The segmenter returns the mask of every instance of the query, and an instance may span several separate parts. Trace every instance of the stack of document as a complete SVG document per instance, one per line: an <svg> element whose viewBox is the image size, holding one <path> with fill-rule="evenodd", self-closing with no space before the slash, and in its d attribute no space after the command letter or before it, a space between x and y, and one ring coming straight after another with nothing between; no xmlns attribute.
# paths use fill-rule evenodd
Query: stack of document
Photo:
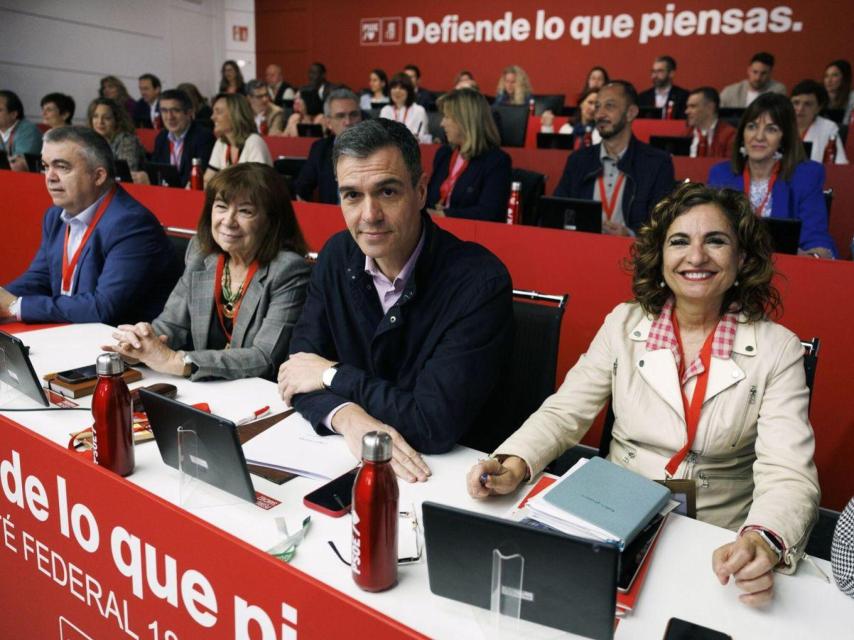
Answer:
<svg viewBox="0 0 854 640"><path fill-rule="evenodd" d="M657 513L665 513L672 509L669 490L663 486L601 458L595 457L589 460L581 460L559 480L532 498L527 503L528 517L567 534L614 544L623 550Z"/></svg>
<svg viewBox="0 0 854 640"><path fill-rule="evenodd" d="M359 461L351 454L341 436L318 436L307 421L295 412L284 420L274 425L251 439L243 445L244 455L247 463L271 468L311 478L328 480L336 478L357 466Z"/></svg>

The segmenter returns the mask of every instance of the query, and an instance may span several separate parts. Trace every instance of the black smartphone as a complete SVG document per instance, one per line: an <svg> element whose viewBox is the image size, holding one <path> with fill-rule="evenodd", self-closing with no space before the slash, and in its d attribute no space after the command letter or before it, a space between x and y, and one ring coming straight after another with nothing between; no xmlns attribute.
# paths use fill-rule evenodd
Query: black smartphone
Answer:
<svg viewBox="0 0 854 640"><path fill-rule="evenodd" d="M60 372L56 374L57 379L70 384L74 384L95 379L97 376L96 365L90 365L88 366L80 367Z"/></svg>
<svg viewBox="0 0 854 640"><path fill-rule="evenodd" d="M351 510L352 490L359 467L357 467L322 486L304 497L304 505L332 517L341 517Z"/></svg>
<svg viewBox="0 0 854 640"><path fill-rule="evenodd" d="M670 619L664 633L663 640L732 640L731 636L704 626L674 617Z"/></svg>

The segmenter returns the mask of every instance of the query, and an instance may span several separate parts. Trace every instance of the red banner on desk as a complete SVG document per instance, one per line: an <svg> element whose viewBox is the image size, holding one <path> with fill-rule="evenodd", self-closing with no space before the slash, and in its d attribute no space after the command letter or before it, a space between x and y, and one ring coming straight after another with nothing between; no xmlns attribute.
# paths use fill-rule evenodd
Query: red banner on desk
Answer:
<svg viewBox="0 0 854 640"><path fill-rule="evenodd" d="M0 617L0 638L24 638L168 640L203 638L278 640L339 637L348 630L374 639L423 636L221 531L115 475L82 460L1 416L3 438L0 452L0 598L7 615Z"/></svg>

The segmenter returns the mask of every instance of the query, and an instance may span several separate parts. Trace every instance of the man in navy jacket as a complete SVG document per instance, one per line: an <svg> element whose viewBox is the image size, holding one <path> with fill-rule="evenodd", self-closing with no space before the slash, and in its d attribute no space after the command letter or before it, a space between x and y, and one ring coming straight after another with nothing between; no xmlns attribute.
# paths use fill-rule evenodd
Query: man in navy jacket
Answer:
<svg viewBox="0 0 854 640"><path fill-rule="evenodd" d="M174 90L164 91L160 98L160 112L165 127L157 135L151 162L177 165L181 185L185 185L189 182L193 158L200 159L200 172L204 176L215 140L211 130L196 123L193 119L193 109L191 101L184 91ZM147 182L147 176L140 181Z"/></svg>
<svg viewBox="0 0 854 640"><path fill-rule="evenodd" d="M601 201L603 205L603 233L614 235L633 235L646 222L652 209L674 186L674 168L669 154L638 141L631 133L631 124L638 114L636 90L629 82L613 81L601 89L597 98L596 125L602 139L601 143L572 153L569 157L562 177L554 193L555 196Z"/></svg>
<svg viewBox="0 0 854 640"><path fill-rule="evenodd" d="M0 316L13 316L26 322L99 322L114 325L152 319L159 314L181 271L181 264L156 218L116 184L112 152L106 140L89 128L70 126L54 129L45 134L42 158L46 168L46 185L55 206L49 208L43 219L42 243L28 270L0 291Z"/></svg>
<svg viewBox="0 0 854 640"><path fill-rule="evenodd" d="M418 453L447 453L462 437L494 425L495 397L513 345L512 284L505 266L483 247L459 239L435 225L424 209L427 178L422 174L417 139L400 123L382 119L365 121L337 136L333 157L347 230L332 237L323 249L314 268L303 313L292 334L289 359L279 369L279 386L283 395L322 434L341 433L355 457L360 457L362 434L376 429L390 432L395 443L392 466L405 481L426 480L429 471Z"/></svg>

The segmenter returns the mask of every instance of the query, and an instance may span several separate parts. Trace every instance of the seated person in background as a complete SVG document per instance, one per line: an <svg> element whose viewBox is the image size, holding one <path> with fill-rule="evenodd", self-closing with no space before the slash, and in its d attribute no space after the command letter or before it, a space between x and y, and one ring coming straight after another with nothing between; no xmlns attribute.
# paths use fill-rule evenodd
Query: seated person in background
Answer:
<svg viewBox="0 0 854 640"><path fill-rule="evenodd" d="M598 90L610 82L610 77L606 69L601 66L595 66L590 69L587 75L583 88L579 95L581 96L593 89Z"/></svg>
<svg viewBox="0 0 854 640"><path fill-rule="evenodd" d="M512 65L504 68L498 82L496 90L496 97L492 106L528 106L532 96L533 90L528 75L522 68L517 65Z"/></svg>
<svg viewBox="0 0 854 640"><path fill-rule="evenodd" d="M311 89L303 88L296 93L293 105L293 112L289 117L285 128L279 135L290 137L298 137L299 133L298 124L323 124L322 103L317 91Z"/></svg>
<svg viewBox="0 0 854 640"><path fill-rule="evenodd" d="M383 69L376 68L371 71L369 78L369 89L361 95L359 106L362 110L369 111L372 109L374 104L388 104L390 101L389 95L388 78L386 73Z"/></svg>
<svg viewBox="0 0 854 640"><path fill-rule="evenodd" d="M770 92L757 98L743 114L737 132L732 159L715 165L710 169L707 183L711 186L725 187L746 192L758 217L795 218L801 219L800 253L829 258L835 257L835 245L828 232L828 215L822 190L825 177L824 167L820 164L806 159L803 146L800 142L793 108L789 98Z"/></svg>
<svg viewBox="0 0 854 640"><path fill-rule="evenodd" d="M278 64L273 63L266 66L264 77L266 82L269 98L277 106L282 107L285 100L294 100L295 92L291 85L284 81L282 67Z"/></svg>
<svg viewBox="0 0 854 640"><path fill-rule="evenodd" d="M599 89L593 88L585 91L580 98L577 112L573 122L569 122L563 125L557 133L562 134L573 134L575 138L573 144L575 149L600 143L602 139L595 125L596 102L598 97ZM542 113L540 132L545 133L554 133L554 115L549 109ZM588 139L590 144L585 144ZM589 132L589 138L585 137Z"/></svg>
<svg viewBox="0 0 854 640"><path fill-rule="evenodd" d="M747 69L747 79L726 86L720 93L720 106L730 108L745 108L761 95L768 92L786 95L786 87L780 82L773 80L771 76L775 62L774 56L766 52L759 52L753 56Z"/></svg>
<svg viewBox="0 0 854 640"><path fill-rule="evenodd" d="M69 126L50 130L45 134L42 155L47 190L55 205L47 210L43 220L41 245L27 271L0 291L0 315L16 317L25 322L98 322L112 325L142 319L149 320L161 312L164 303L180 272L180 264L158 220L146 209L116 184L113 154L104 138L87 127Z"/></svg>
<svg viewBox="0 0 854 640"><path fill-rule="evenodd" d="M453 85L454 89L470 88L479 91L478 85L470 71L466 70L461 70L454 79Z"/></svg>
<svg viewBox="0 0 854 640"><path fill-rule="evenodd" d="M817 114L826 108L828 99L826 91L821 84L813 80L805 80L798 83L793 89L790 97L795 113L799 136L803 141L812 143L810 159L819 162L823 162L826 149L831 139L835 139L836 155L834 164L848 164L838 125L833 121Z"/></svg>
<svg viewBox="0 0 854 640"><path fill-rule="evenodd" d="M213 100L213 112L214 134L216 138L204 176L205 186L212 179L216 172L229 166L246 162L259 162L272 166L273 162L267 145L257 132L252 112L245 96L241 94L220 94Z"/></svg>
<svg viewBox="0 0 854 640"><path fill-rule="evenodd" d="M852 498L842 513L837 523L833 538L831 549L831 558L834 577L838 586L845 594L854 597L854 498Z"/></svg>
<svg viewBox="0 0 854 640"><path fill-rule="evenodd" d="M24 154L41 154L42 140L42 134L34 124L25 118L23 106L18 96L13 91L0 90L0 150L6 152L11 169L17 171L27 171L28 167Z"/></svg>
<svg viewBox="0 0 854 640"><path fill-rule="evenodd" d="M413 64L409 64L404 67L403 72L409 77L412 82L415 93L415 103L427 109L431 109L435 104L435 99L432 92L424 88L420 85L421 73L419 67Z"/></svg>
<svg viewBox="0 0 854 640"><path fill-rule="evenodd" d="M326 76L327 71L325 65L320 62L315 62L310 65L307 74L308 84L303 88L310 91L314 91L317 95L318 105L322 103L329 91L331 91L336 86L328 80ZM317 107L317 113L320 112L321 107Z"/></svg>
<svg viewBox="0 0 854 640"><path fill-rule="evenodd" d="M324 103L324 110L326 125L332 135L319 139L312 144L307 160L293 184L294 195L302 200L314 200L328 204L339 204L339 197L332 159L332 154L335 137L345 130L361 122L362 116L355 93L346 88L341 87L330 90Z"/></svg>
<svg viewBox="0 0 854 640"><path fill-rule="evenodd" d="M50 129L72 124L72 121L76 106L74 99L68 95L60 93L49 93L43 97L40 103L42 110L42 122Z"/></svg>
<svg viewBox="0 0 854 640"><path fill-rule="evenodd" d="M147 73L140 76L138 80L138 85L141 97L136 101L132 118L135 126L139 128L162 128L162 123L158 124L158 119L160 116L159 104L162 85L160 79L152 73Z"/></svg>
<svg viewBox="0 0 854 640"><path fill-rule="evenodd" d="M157 135L151 160L156 163L169 164L177 167L181 184L186 186L190 180L193 159L200 159L201 171L205 173L215 140L211 131L195 122L193 118L193 107L190 98L182 91L172 89L162 92L160 99L160 113L165 127ZM134 182L149 184L149 178L145 171L133 173Z"/></svg>
<svg viewBox="0 0 854 640"><path fill-rule="evenodd" d="M283 395L322 435L341 433L354 457L360 458L362 434L376 429L390 433L395 444L391 466L406 481L426 480L429 470L417 452L432 454L449 451L469 431L489 429L494 422L495 395L513 343L512 284L505 266L481 245L461 241L438 226L424 213L427 179L422 173L418 142L402 124L383 119L369 120L342 132L336 139L333 156L347 231L336 234L326 243L313 270L304 311L295 328L290 347L291 356L279 369L279 387Z"/></svg>
<svg viewBox="0 0 854 640"><path fill-rule="evenodd" d="M247 85L247 96L253 113L256 126L261 136L282 134L284 128L284 112L282 108L274 104L270 99L267 84L258 80L251 80Z"/></svg>
<svg viewBox="0 0 854 640"><path fill-rule="evenodd" d="M685 108L689 92L684 89L673 84L673 79L677 66L675 59L668 55L657 57L652 65L651 76L653 86L649 89L640 93L638 97L638 105L642 107L654 107L666 110L669 102L673 102L672 119L681 119L685 117Z"/></svg>
<svg viewBox="0 0 854 640"><path fill-rule="evenodd" d="M134 112L136 101L131 98L125 85L118 77L110 75L104 77L100 80L99 97L104 98L111 99L124 108L130 118Z"/></svg>
<svg viewBox="0 0 854 640"><path fill-rule="evenodd" d="M449 143L440 147L434 156L433 167L427 190L427 207L430 214L453 217L497 221L504 221L510 192L512 163L509 155L500 148L500 137L486 99L473 89L453 90L439 98L438 107L443 117L441 123Z"/></svg>
<svg viewBox="0 0 854 640"><path fill-rule="evenodd" d="M723 585L733 576L745 602L756 606L771 599L774 567L788 573L794 572L817 514L820 488L813 459L814 437L808 418L809 394L805 379L802 347L796 334L769 319L781 301L771 282L774 274L769 235L753 214L746 197L734 191L712 189L696 183L685 185L659 203L632 248L634 301L620 304L608 315L586 353L568 373L560 389L485 461L476 465L467 476L468 492L475 497L509 493L525 480L534 478L549 462L580 441L610 396L615 419L608 460L653 480L666 477L696 481L697 519L738 532L737 540L718 548L713 555L713 570Z"/></svg>
<svg viewBox="0 0 854 640"><path fill-rule="evenodd" d="M854 93L851 89L852 83L852 73L851 64L846 60L841 59L831 62L825 69L823 81L829 98L828 103L828 109L844 109L843 123L849 123L854 104Z"/></svg>
<svg viewBox="0 0 854 640"><path fill-rule="evenodd" d="M145 150L137 136L132 122L126 111L119 104L109 98L96 98L89 106L87 113L87 124L108 142L113 152L115 159L125 161L132 172L141 170L145 159Z"/></svg>
<svg viewBox="0 0 854 640"><path fill-rule="evenodd" d="M732 157L736 129L728 123L719 119L718 114L720 99L717 91L711 87L701 87L692 91L688 97L685 112L687 123L687 129L685 135L693 137L690 152L690 157Z"/></svg>
<svg viewBox="0 0 854 640"><path fill-rule="evenodd" d="M176 89L183 92L189 97L193 107L193 116L195 121L199 124L211 129L213 125L211 121L212 113L212 109L208 104L206 98L202 96L198 88L192 83L185 82L177 85Z"/></svg>
<svg viewBox="0 0 854 640"><path fill-rule="evenodd" d="M637 95L633 86L626 81L614 80L600 89L596 103L596 127L602 139L601 143L570 154L560 182L554 192L554 196L602 201L603 219L603 233L614 235L633 235L647 221L650 212L657 202L672 190L674 182L674 168L669 154L639 141L632 135L631 124L638 114Z"/></svg>
<svg viewBox="0 0 854 640"><path fill-rule="evenodd" d="M245 82L239 66L235 60L226 60L221 67L221 78L219 88L219 94L238 94L245 95Z"/></svg>
<svg viewBox="0 0 854 640"><path fill-rule="evenodd" d="M291 332L303 306L310 270L304 259L307 248L295 216L284 180L271 167L258 163L242 163L217 173L206 188L205 203L196 234L187 250L184 274L169 297L161 314L150 324L120 325L113 335L118 344L102 347L108 351L115 351L131 362L141 362L158 372L184 376L193 379L258 377L275 378L274 363L286 359Z"/></svg>
<svg viewBox="0 0 854 640"><path fill-rule="evenodd" d="M414 136L421 142L428 143L433 142L428 130L428 120L425 108L415 102L415 91L409 75L405 73L398 73L390 80L389 89L391 103L381 109L379 117L396 121L405 125Z"/></svg>

